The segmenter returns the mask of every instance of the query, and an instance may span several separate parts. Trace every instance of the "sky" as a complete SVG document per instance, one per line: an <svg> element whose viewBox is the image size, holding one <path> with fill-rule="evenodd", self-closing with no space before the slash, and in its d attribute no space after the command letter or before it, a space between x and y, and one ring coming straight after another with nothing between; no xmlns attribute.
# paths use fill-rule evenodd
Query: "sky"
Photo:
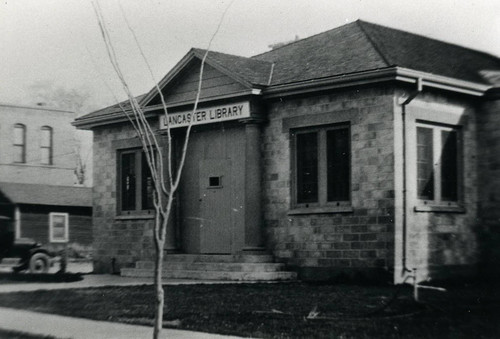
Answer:
<svg viewBox="0 0 500 339"><path fill-rule="evenodd" d="M480 50L500 57L500 0L231 0L100 0L99 4L116 50L119 63L135 96L149 91L192 47L206 48L219 24L220 28L213 40L211 50L244 56L250 56L268 51L271 44L307 37L360 19ZM92 3L98 0L2 0L0 4L0 102L24 105L34 105L33 87L61 88L88 96L87 110L97 109L123 100L125 96L112 70L99 29ZM133 29L153 72L151 77L124 18L126 18ZM228 9L222 21L221 16Z"/></svg>

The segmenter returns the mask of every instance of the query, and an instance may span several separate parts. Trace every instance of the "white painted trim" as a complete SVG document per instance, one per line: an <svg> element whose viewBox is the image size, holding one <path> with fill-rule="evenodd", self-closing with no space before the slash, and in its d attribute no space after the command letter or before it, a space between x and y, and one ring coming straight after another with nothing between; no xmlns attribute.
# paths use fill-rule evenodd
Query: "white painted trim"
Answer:
<svg viewBox="0 0 500 339"><path fill-rule="evenodd" d="M49 238L50 242L57 243L67 243L69 240L69 214L67 213L62 213L53 212L49 213ZM64 225L65 229L64 233L65 235L64 239L54 238L53 229L53 218L57 216L63 216L64 218Z"/></svg>
<svg viewBox="0 0 500 339"><path fill-rule="evenodd" d="M429 102L418 98L415 98L408 106L421 108L423 109L435 111L439 112L459 114L465 114L465 109L463 106L433 102Z"/></svg>
<svg viewBox="0 0 500 339"><path fill-rule="evenodd" d="M476 96L482 96L489 89L494 86L486 85L444 76L437 75L430 73L418 71L401 67L396 67L397 73L399 75L417 79L422 77L422 85L425 87L431 87L444 89Z"/></svg>
<svg viewBox="0 0 500 339"><path fill-rule="evenodd" d="M394 283L396 284L404 282L405 274L403 265L404 247L404 243L407 239L404 239L403 222L403 211L404 207L403 202L404 175L403 171L404 167L403 150L403 129L402 112L403 108L399 105L397 96L395 96L393 105L394 119L394 186L395 198L394 233Z"/></svg>

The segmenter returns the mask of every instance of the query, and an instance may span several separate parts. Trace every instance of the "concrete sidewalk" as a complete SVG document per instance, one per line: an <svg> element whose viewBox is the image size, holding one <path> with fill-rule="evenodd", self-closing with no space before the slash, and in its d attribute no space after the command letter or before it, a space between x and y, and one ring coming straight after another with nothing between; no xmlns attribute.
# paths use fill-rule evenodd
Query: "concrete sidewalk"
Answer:
<svg viewBox="0 0 500 339"><path fill-rule="evenodd" d="M45 290L67 289L78 288L98 287L109 286L123 286L146 285L153 285L153 278L134 278L108 274L86 274L82 276L83 280L79 281L63 283L47 282L49 283L39 282L35 282L23 283L15 282L7 284L0 284L0 293L5 293L26 291ZM239 283L243 284L250 283L258 283L256 282L220 280L200 280L178 279L163 279L163 284L168 285L197 284L230 284Z"/></svg>
<svg viewBox="0 0 500 339"><path fill-rule="evenodd" d="M88 339L133 339L152 338L153 331L152 327L132 325L68 317L13 309L0 307L0 328L13 331L46 336L50 335L59 338ZM162 329L162 338L187 339L222 339L241 338L239 337L205 333L171 329Z"/></svg>

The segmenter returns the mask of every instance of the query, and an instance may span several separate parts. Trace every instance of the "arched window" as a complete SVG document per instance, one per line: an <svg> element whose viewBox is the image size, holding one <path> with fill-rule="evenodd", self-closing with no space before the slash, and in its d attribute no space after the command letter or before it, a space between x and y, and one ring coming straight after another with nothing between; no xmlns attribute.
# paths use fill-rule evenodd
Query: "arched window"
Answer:
<svg viewBox="0 0 500 339"><path fill-rule="evenodd" d="M43 126L41 129L41 141L40 145L41 149L41 164L50 165L54 164L53 163L53 135L52 137L53 132L52 128L48 126Z"/></svg>
<svg viewBox="0 0 500 339"><path fill-rule="evenodd" d="M14 144L13 142L14 150L13 154L14 162L19 163L26 163L26 126L22 124L15 124L14 127Z"/></svg>

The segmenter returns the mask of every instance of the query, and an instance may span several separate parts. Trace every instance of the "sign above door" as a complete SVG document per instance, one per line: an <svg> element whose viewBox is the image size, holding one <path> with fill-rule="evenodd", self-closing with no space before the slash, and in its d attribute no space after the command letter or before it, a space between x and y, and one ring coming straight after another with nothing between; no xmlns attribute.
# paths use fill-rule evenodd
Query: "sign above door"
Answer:
<svg viewBox="0 0 500 339"><path fill-rule="evenodd" d="M167 115L161 115L159 121L160 129L167 129L167 122L171 128L185 127L190 124L195 125L199 125L233 120L237 120L250 117L250 107L249 102L241 102L239 103L234 103L223 105L213 106L200 109L193 113L193 110L170 113Z"/></svg>

